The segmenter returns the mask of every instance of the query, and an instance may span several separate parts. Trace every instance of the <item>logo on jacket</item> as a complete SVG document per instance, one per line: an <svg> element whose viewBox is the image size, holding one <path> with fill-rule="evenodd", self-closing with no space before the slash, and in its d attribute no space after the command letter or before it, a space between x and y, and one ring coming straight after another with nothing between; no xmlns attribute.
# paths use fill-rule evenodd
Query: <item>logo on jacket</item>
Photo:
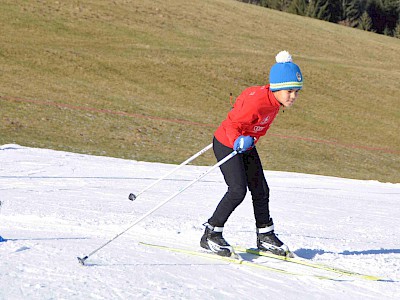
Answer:
<svg viewBox="0 0 400 300"><path fill-rule="evenodd" d="M253 131L254 132L256 133L257 132L263 131L262 130L266 127L264 126L254 126Z"/></svg>
<svg viewBox="0 0 400 300"><path fill-rule="evenodd" d="M270 118L271 117L267 116L260 122L260 124L264 124L268 123L268 122Z"/></svg>

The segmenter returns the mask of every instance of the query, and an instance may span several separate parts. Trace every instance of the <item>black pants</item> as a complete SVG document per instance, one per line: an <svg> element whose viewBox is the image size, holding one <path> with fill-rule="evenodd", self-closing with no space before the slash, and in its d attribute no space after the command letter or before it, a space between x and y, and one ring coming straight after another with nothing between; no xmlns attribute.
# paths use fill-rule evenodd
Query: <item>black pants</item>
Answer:
<svg viewBox="0 0 400 300"><path fill-rule="evenodd" d="M223 227L231 214L236 208L244 200L248 187L251 193L253 202L254 214L257 228L263 227L270 221L269 208L269 188L263 173L263 168L259 156L255 147L251 150L242 154L238 154L220 166L225 181L228 186L228 190L219 203L213 215L208 221L212 226ZM214 136L213 145L214 154L219 162L223 158L232 153L233 149L221 144Z"/></svg>

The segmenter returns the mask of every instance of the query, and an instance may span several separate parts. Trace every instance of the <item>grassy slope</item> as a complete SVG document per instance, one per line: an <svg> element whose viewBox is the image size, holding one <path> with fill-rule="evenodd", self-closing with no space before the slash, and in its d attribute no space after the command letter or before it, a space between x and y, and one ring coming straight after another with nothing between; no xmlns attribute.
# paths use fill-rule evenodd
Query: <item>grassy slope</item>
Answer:
<svg viewBox="0 0 400 300"><path fill-rule="evenodd" d="M156 1L7 1L0 2L0 111L0 144L11 143L140 160L179 163L211 142L213 131L229 110L229 92L237 96L247 85L264 85L276 53L284 49L290 51L301 68L305 79L305 88L294 107L279 115L267 137L260 141L258 148L264 161L264 169L290 171L396 182L400 182L399 100L396 93L400 79L400 40L303 17L283 13L230 0L194 0L189 5L184 0ZM215 164L211 152L196 160L197 164ZM206 125L167 121L163 119L185 120ZM297 137L327 141L327 143L304 140ZM41 101L35 104L15 98ZM92 109L108 109L108 112L97 112ZM364 148L379 148L390 149L379 151ZM132 115L124 116L114 112L125 112ZM157 119L145 118L141 115L161 118Z"/></svg>

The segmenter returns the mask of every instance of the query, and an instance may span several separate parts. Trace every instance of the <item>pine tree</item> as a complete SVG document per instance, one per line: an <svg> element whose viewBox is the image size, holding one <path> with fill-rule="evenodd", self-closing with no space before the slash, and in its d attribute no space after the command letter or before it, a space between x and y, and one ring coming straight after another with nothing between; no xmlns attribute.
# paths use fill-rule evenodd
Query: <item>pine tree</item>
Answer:
<svg viewBox="0 0 400 300"><path fill-rule="evenodd" d="M346 25L347 26L354 27L358 27L358 23L360 18L362 14L362 11L361 2L357 0L342 0L342 13L343 11L342 18L342 23Z"/></svg>
<svg viewBox="0 0 400 300"><path fill-rule="evenodd" d="M390 30L387 26L384 30L383 34L387 36L392 36L393 35L392 30Z"/></svg>
<svg viewBox="0 0 400 300"><path fill-rule="evenodd" d="M382 18L383 17L385 21L385 31L390 31L390 32L394 31L395 27L396 27L399 20L400 14L400 1L398 0L381 0L382 2L383 14Z"/></svg>
<svg viewBox="0 0 400 300"><path fill-rule="evenodd" d="M399 38L400 40L400 20L397 24L393 33L393 35L395 38Z"/></svg>
<svg viewBox="0 0 400 300"><path fill-rule="evenodd" d="M337 23L341 19L342 13L342 7L341 0L313 0L315 1L310 1L309 8L307 12L307 15L314 18L331 22Z"/></svg>
<svg viewBox="0 0 400 300"><path fill-rule="evenodd" d="M290 4L287 10L287 12L303 16L305 16L307 12L307 0L293 0Z"/></svg>
<svg viewBox="0 0 400 300"><path fill-rule="evenodd" d="M359 20L359 23L358 28L362 29L366 31L371 31L372 29L372 22L371 18L367 12L368 11L364 11L364 12L361 16Z"/></svg>

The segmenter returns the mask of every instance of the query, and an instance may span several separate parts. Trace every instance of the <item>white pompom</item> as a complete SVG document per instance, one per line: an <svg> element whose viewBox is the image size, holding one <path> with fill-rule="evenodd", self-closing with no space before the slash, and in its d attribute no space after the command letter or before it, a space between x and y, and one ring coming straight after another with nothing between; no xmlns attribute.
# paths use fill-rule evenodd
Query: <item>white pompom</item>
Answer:
<svg viewBox="0 0 400 300"><path fill-rule="evenodd" d="M281 63L292 62L292 57L288 51L283 51L279 52L276 56L276 61L277 63Z"/></svg>

